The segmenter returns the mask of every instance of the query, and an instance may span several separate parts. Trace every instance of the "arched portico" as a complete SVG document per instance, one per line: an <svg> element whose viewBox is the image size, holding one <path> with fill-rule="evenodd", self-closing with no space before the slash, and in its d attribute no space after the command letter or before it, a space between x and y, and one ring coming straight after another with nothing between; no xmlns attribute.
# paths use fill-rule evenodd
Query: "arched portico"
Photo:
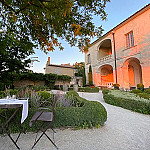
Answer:
<svg viewBox="0 0 150 150"><path fill-rule="evenodd" d="M101 42L98 48L98 60L99 60L104 57L108 56L112 54L112 49L111 40L109 39L105 39L105 40Z"/></svg>
<svg viewBox="0 0 150 150"><path fill-rule="evenodd" d="M104 86L111 87L112 86L114 81L113 76L113 67L111 65L105 64L107 65L104 65L99 68L100 76L100 83L99 81L100 86Z"/></svg>
<svg viewBox="0 0 150 150"><path fill-rule="evenodd" d="M135 87L138 85L136 84L142 83L142 69L140 63L140 61L136 58L130 58L125 61L123 69L125 69L127 73L126 74L126 78L124 75L124 85L128 85L128 87Z"/></svg>

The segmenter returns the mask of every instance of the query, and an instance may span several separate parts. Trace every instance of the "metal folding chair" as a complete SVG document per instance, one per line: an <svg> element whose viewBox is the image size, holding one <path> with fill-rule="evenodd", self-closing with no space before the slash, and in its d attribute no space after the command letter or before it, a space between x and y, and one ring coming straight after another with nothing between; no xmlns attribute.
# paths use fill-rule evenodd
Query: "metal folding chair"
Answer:
<svg viewBox="0 0 150 150"><path fill-rule="evenodd" d="M57 150L58 148L54 142L54 133L56 133L52 127L53 119L54 121L54 116L55 108L57 100L58 99L56 95L55 94L54 99L52 103L49 103L49 101L45 101L41 103L43 104L40 105L44 106L44 103L46 103L46 107L50 107L48 108L39 108L39 111L35 112L35 113L30 121L30 125L31 127L33 122L34 124L37 128L37 132L36 132L37 134L35 138L35 141L31 149L33 149L35 146L39 141L42 137L44 134L47 137L50 142L54 145ZM47 129L52 129L53 133L53 141L46 133ZM37 136L39 131L43 132L42 133L37 139ZM40 126L38 123L40 120L42 123ZM48 103L51 105L52 106L48 106Z"/></svg>

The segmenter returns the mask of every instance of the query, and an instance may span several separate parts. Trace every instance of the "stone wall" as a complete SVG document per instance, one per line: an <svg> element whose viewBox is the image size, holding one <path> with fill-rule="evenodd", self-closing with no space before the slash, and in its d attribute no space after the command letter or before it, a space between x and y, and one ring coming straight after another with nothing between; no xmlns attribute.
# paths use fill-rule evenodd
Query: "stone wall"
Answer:
<svg viewBox="0 0 150 150"><path fill-rule="evenodd" d="M45 85L45 81L37 81L25 80L21 80L19 81L15 81L14 84L15 88L25 87L30 85L37 86L44 86Z"/></svg>

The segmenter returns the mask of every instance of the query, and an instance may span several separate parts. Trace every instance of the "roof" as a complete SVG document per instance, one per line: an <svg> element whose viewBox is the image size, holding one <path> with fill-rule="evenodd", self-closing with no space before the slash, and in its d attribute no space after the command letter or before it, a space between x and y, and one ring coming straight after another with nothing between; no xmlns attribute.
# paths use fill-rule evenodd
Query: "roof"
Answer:
<svg viewBox="0 0 150 150"><path fill-rule="evenodd" d="M75 67L71 66L58 65L53 64L49 64L48 66L52 66L56 67L67 68L75 69Z"/></svg>
<svg viewBox="0 0 150 150"><path fill-rule="evenodd" d="M116 26L103 35L102 37L96 40L92 43L89 45L92 46L93 45L102 39L115 30L119 28L128 22L136 17L144 12L150 8L150 3L148 4L138 11L126 19Z"/></svg>

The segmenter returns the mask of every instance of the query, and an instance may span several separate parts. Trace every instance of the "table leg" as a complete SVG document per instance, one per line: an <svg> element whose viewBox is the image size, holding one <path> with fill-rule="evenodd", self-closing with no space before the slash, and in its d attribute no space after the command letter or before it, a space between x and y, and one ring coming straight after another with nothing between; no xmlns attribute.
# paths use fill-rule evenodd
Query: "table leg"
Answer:
<svg viewBox="0 0 150 150"><path fill-rule="evenodd" d="M14 143L18 150L19 149L20 150L19 145L18 147L17 142L21 134L21 131L17 137L17 139L15 140L11 137L9 129L8 130L6 129L8 125L8 124L17 113L21 108L22 107L18 107L8 120L6 122L3 126L1 122L0 121L0 125L2 129L2 133L4 131L5 133L6 131L6 133L9 137L13 143Z"/></svg>

